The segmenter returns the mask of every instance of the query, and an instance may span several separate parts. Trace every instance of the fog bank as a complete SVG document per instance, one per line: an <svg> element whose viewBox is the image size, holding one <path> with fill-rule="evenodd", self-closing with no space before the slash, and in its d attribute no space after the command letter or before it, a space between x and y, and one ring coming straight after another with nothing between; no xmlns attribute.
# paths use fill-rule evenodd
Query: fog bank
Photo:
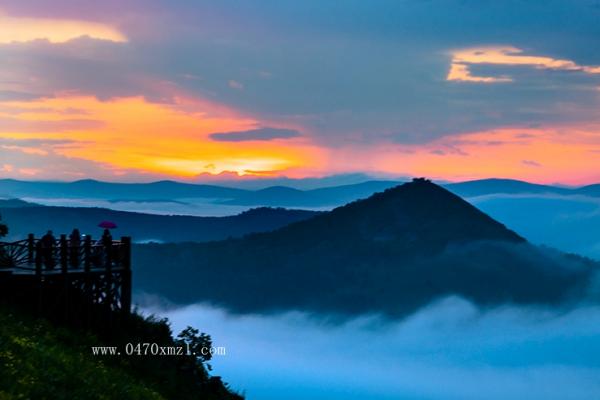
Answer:
<svg viewBox="0 0 600 400"><path fill-rule="evenodd" d="M176 333L189 324L211 334L215 345L227 347L227 355L215 358L212 363L217 375L221 375L236 389L245 391L249 400L286 399L318 400L355 399L588 399L600 396L600 307L589 305L564 313L531 308L504 307L483 312L460 298L447 298L424 309L401 322L390 322L376 316L362 317L341 324L329 324L323 319L296 312L275 316L244 315L233 316L222 310L199 304L180 308L170 308L146 302L143 309L169 318Z"/></svg>

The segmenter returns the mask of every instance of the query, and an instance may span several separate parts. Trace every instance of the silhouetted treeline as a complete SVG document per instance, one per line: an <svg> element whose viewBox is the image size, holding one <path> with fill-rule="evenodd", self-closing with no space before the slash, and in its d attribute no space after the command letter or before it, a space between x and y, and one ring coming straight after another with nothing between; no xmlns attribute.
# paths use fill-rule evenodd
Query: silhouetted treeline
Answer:
<svg viewBox="0 0 600 400"><path fill-rule="evenodd" d="M11 226L10 239L16 240L25 238L29 232L41 235L50 229L56 232L71 232L74 227L78 227L82 233L95 234L99 232L97 225L102 220L114 221L119 225L114 234L131 236L137 241L149 241L170 242L222 240L231 237L239 237L254 232L264 232L273 230L294 222L306 219L316 215L315 211L291 210L279 208L259 208L250 210L234 216L218 217L169 216L117 211L100 208L50 207L19 203L15 200L7 202L0 201L0 211Z"/></svg>

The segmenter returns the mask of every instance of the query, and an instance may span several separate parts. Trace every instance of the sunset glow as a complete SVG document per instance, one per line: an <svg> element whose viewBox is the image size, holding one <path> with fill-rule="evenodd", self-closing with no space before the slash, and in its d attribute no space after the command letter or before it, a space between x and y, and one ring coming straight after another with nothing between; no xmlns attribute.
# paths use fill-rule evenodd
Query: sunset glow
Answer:
<svg viewBox="0 0 600 400"><path fill-rule="evenodd" d="M424 147L411 147L399 149L381 158L379 166L380 170L395 171L404 168L409 173L454 181L480 179L492 176L516 179L524 179L535 182L546 183L562 182L577 185L600 180L600 127L571 127L527 129L506 128L487 132L465 134L436 141ZM565 130L569 130L569 139L565 139Z"/></svg>
<svg viewBox="0 0 600 400"><path fill-rule="evenodd" d="M167 179L198 181L221 175L238 179L285 176L299 178L358 173L384 178L423 175L446 180L505 177L543 182L592 183L600 179L600 90L600 55L594 50L595 38L578 25L561 34L562 42L528 40L532 25L551 35L555 27L534 11L520 14L525 22L503 21L504 41L498 42L498 27L480 28L471 35L461 35L470 25L457 22L463 14L448 18L448 25L414 25L408 15L426 4L393 11L399 23L382 29L376 9L364 13L366 37L342 19L325 24L331 14L296 20L288 12L263 5L238 11L225 5L187 6L158 2L152 7L141 7L135 3L61 6L33 7L8 0L0 12L0 175L13 178L74 180L87 177L124 181ZM584 21L587 13L573 10L572 21ZM356 17L340 4L335 11L349 18Z"/></svg>
<svg viewBox="0 0 600 400"><path fill-rule="evenodd" d="M88 97L65 97L29 102L0 102L0 117L10 116L1 109L19 110L17 120L33 127L26 132L12 131L0 133L0 138L16 140L59 141L53 148L53 152L59 155L87 160L106 165L115 171L136 170L148 173L164 174L182 178L188 178L203 173L218 174L224 172L232 172L242 175L255 174L259 175L281 173L305 164L309 160L319 163L318 151L300 141L290 143L272 142L258 144L254 142L239 143L235 145L210 140L209 133L225 131L242 131L256 127L259 121L235 115L207 115L202 108L202 104L180 98L178 104L168 105L150 103L141 98L123 98L104 102ZM12 145L11 150L30 154L37 149L31 147ZM50 122L67 127L63 130L44 131ZM200 107L193 112L179 109L194 107ZM40 156L49 155L42 150L37 150ZM36 125L40 125L39 130L34 129Z"/></svg>
<svg viewBox="0 0 600 400"><path fill-rule="evenodd" d="M154 104L139 98L122 98L104 102L90 97L61 97L27 102L0 102L0 117L20 121L25 129L0 132L0 139L13 140L13 144L0 145L5 150L51 159L54 154L93 162L105 166L118 177L130 171L187 179L203 174L216 174L232 172L240 176L272 176L285 175L297 177L309 176L316 171L345 172L352 166L360 165L361 170L371 173L429 176L439 179L460 180L497 176L527 179L538 182L582 183L600 178L600 126L570 126L535 128L508 128L446 137L423 145L403 145L339 146L336 150L322 147L306 138L298 138L264 141L223 142L211 140L210 133L229 131L246 131L261 124L257 120L221 110L221 115L204 112L202 107L212 108L207 104L180 98L176 104ZM44 177L43 171L30 168L22 170L6 163L2 172ZM51 143L42 147L24 143Z"/></svg>

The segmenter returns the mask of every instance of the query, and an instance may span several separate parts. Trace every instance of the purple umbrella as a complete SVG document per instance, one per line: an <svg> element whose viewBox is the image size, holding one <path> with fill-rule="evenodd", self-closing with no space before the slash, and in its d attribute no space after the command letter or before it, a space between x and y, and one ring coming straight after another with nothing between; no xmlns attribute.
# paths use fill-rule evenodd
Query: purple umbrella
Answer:
<svg viewBox="0 0 600 400"><path fill-rule="evenodd" d="M102 228L109 229L113 229L117 228L117 226L114 222L108 221L102 221L98 226Z"/></svg>

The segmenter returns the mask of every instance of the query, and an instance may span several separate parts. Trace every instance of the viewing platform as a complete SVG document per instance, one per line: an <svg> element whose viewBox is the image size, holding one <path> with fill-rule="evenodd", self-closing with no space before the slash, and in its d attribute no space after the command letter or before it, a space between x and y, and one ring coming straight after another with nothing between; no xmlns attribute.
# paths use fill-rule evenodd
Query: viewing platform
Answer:
<svg viewBox="0 0 600 400"><path fill-rule="evenodd" d="M101 309L110 313L129 314L131 307L131 237L123 237L119 240L106 239L94 240L90 235L76 236L60 235L58 239L47 235L42 238L36 238L33 234L29 234L27 239L14 242L0 242L0 300L19 305L27 305L42 314L64 314L69 318L90 318L91 309Z"/></svg>

